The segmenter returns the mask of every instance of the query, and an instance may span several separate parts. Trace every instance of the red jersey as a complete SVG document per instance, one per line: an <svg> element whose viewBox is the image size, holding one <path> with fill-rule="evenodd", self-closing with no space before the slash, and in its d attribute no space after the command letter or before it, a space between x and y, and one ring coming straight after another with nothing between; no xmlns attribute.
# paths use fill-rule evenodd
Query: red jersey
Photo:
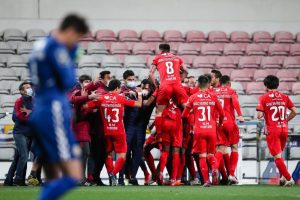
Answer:
<svg viewBox="0 0 300 200"><path fill-rule="evenodd" d="M222 123L224 116L224 114L221 105L218 100L217 96L207 91L199 91L199 92L191 96L188 101L186 108L183 114L184 118L190 110L193 109L194 117L195 115L194 133L209 132L215 133L216 131L216 113L219 113L220 119L219 119L221 124Z"/></svg>
<svg viewBox="0 0 300 200"><path fill-rule="evenodd" d="M171 98L168 105L163 111L162 116L168 117L169 119L176 120L178 115L180 116L181 114L180 110L173 100Z"/></svg>
<svg viewBox="0 0 300 200"><path fill-rule="evenodd" d="M259 101L256 110L264 113L264 116L266 125L267 133L278 132L288 132L288 124L286 118L287 108L290 109L294 107L293 103L288 96L280 92L276 91L269 91L263 95L259 98Z"/></svg>
<svg viewBox="0 0 300 200"><path fill-rule="evenodd" d="M180 69L180 68L183 63L182 59L181 58L170 53L162 53L154 58L153 61L153 65L155 65L160 75L160 78L161 84L172 84L176 83L181 84Z"/></svg>
<svg viewBox="0 0 300 200"><path fill-rule="evenodd" d="M238 96L235 91L231 88L227 86L222 86L220 87L214 88L214 93L216 94L223 109L225 117L224 118L224 123L235 123L235 111L234 113L235 109L238 115L238 116L242 116L242 115L240 107L238 100Z"/></svg>
<svg viewBox="0 0 300 200"><path fill-rule="evenodd" d="M115 93L110 92L100 97L102 98L96 101L91 101L87 103L87 107L90 108L100 108L100 111L103 122L104 128L104 134L107 135L116 135L125 134L125 131L123 121L124 106L128 106L132 107L136 104L134 100L128 100L124 97L120 95Z"/></svg>

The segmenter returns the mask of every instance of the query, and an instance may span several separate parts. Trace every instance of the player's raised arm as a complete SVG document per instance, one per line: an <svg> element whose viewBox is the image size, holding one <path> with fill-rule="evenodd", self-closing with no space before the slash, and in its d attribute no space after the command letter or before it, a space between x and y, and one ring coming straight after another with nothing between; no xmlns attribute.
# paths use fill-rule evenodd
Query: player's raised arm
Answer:
<svg viewBox="0 0 300 200"><path fill-rule="evenodd" d="M155 84L155 73L157 69L156 65L154 64L152 64L151 67L149 74L149 77L151 81Z"/></svg>

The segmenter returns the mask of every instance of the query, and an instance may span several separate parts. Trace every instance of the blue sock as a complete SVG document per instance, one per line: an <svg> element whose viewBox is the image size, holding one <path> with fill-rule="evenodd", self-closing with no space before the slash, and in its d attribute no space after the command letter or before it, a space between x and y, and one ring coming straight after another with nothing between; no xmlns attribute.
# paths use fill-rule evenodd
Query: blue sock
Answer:
<svg viewBox="0 0 300 200"><path fill-rule="evenodd" d="M57 199L69 190L76 186L78 183L79 182L75 179L69 176L63 176L62 178L52 181L45 185L42 190L38 199L39 200L55 200Z"/></svg>

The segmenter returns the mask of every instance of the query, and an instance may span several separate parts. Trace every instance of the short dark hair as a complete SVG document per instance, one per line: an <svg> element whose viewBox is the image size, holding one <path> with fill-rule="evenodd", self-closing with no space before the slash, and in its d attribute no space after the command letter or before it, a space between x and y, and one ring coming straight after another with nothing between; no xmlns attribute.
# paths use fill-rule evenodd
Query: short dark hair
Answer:
<svg viewBox="0 0 300 200"><path fill-rule="evenodd" d="M277 76L271 75L267 75L269 76L265 77L264 81L263 81L265 86L269 89L277 89L279 85L279 78Z"/></svg>
<svg viewBox="0 0 300 200"><path fill-rule="evenodd" d="M155 85L152 80L148 79L143 79L141 82L141 84L145 84L143 85L149 84L149 87L152 93L156 88Z"/></svg>
<svg viewBox="0 0 300 200"><path fill-rule="evenodd" d="M216 78L221 78L222 77L222 73L218 70L213 69L212 71L211 69L211 73L214 73Z"/></svg>
<svg viewBox="0 0 300 200"><path fill-rule="evenodd" d="M130 76L135 76L134 72L131 70L126 70L123 74L123 78L124 80L128 78Z"/></svg>
<svg viewBox="0 0 300 200"><path fill-rule="evenodd" d="M118 88L121 88L121 82L119 80L115 79L113 81L112 79L109 83L108 88L109 91L113 91Z"/></svg>
<svg viewBox="0 0 300 200"><path fill-rule="evenodd" d="M199 75L198 81L200 89L201 88L205 88L209 83L209 81L207 77L208 76L202 75L200 77Z"/></svg>
<svg viewBox="0 0 300 200"><path fill-rule="evenodd" d="M73 28L76 32L80 34L84 34L88 33L89 29L89 28L85 19L85 18L77 14L68 14L68 15L64 17L60 24L59 29L60 31L64 31L70 28Z"/></svg>
<svg viewBox="0 0 300 200"><path fill-rule="evenodd" d="M208 79L209 83L211 83L212 78L211 74L206 73L206 74L203 75L206 76Z"/></svg>
<svg viewBox="0 0 300 200"><path fill-rule="evenodd" d="M79 82L82 83L87 80L91 80L90 81L92 80L91 76L84 74L85 75L81 75L79 78Z"/></svg>
<svg viewBox="0 0 300 200"><path fill-rule="evenodd" d="M101 71L99 74L99 75L102 80L105 76L105 75L110 74L112 73L109 71Z"/></svg>
<svg viewBox="0 0 300 200"><path fill-rule="evenodd" d="M225 85L229 83L230 81L230 77L226 75L223 75L220 79L220 83L221 85Z"/></svg>
<svg viewBox="0 0 300 200"><path fill-rule="evenodd" d="M23 90L23 86L28 84L32 86L32 83L27 81L23 82L19 85L19 91L22 91Z"/></svg>
<svg viewBox="0 0 300 200"><path fill-rule="evenodd" d="M159 45L159 50L161 50L163 52L168 52L166 53L170 52L170 45L165 43Z"/></svg>

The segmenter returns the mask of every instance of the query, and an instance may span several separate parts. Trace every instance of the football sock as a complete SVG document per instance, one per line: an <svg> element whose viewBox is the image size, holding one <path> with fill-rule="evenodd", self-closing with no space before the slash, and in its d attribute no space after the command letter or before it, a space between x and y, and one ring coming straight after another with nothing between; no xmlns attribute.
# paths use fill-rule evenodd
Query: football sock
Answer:
<svg viewBox="0 0 300 200"><path fill-rule="evenodd" d="M39 200L55 200L62 196L65 193L74 187L78 184L78 181L75 179L69 176L65 176L61 178L50 182L44 186L38 199Z"/></svg>
<svg viewBox="0 0 300 200"><path fill-rule="evenodd" d="M205 182L209 181L208 172L208 168L207 164L206 157L199 157L199 166L201 171L201 175L202 173L204 183L207 183Z"/></svg>
<svg viewBox="0 0 300 200"><path fill-rule="evenodd" d="M238 160L238 152L231 152L230 159L230 169L229 174L232 176L234 176L235 171L237 166Z"/></svg>
<svg viewBox="0 0 300 200"><path fill-rule="evenodd" d="M179 167L180 167L180 155L177 151L176 153L173 153L172 156L173 156L172 163L172 169L171 178L172 180L176 180Z"/></svg>
<svg viewBox="0 0 300 200"><path fill-rule="evenodd" d="M283 159L281 158L277 158L276 160L275 158L275 163L277 167L280 172L280 174L281 174L289 181L291 178L291 176L288 171Z"/></svg>
<svg viewBox="0 0 300 200"><path fill-rule="evenodd" d="M177 174L177 180L181 180L181 179L185 165L185 154L181 154L181 158L178 171Z"/></svg>
<svg viewBox="0 0 300 200"><path fill-rule="evenodd" d="M226 168L227 173L229 173L230 167L230 157L228 153L224 153L226 154L223 154L224 163Z"/></svg>
<svg viewBox="0 0 300 200"><path fill-rule="evenodd" d="M188 155L187 157L187 161L186 163L189 171L193 180L194 179L196 178L196 170L194 164L194 160L192 156L193 155ZM198 160L198 165L199 163L199 157L197 158ZM199 168L198 170L200 170ZM197 163L197 160L196 161Z"/></svg>
<svg viewBox="0 0 300 200"><path fill-rule="evenodd" d="M116 160L115 165L115 166L112 172L115 176L117 173L119 173L119 172L123 167L125 163L125 159L121 157L120 157Z"/></svg>
<svg viewBox="0 0 300 200"><path fill-rule="evenodd" d="M210 165L212 170L217 170L218 168L217 161L214 155L211 155L207 157L208 162Z"/></svg>
<svg viewBox="0 0 300 200"><path fill-rule="evenodd" d="M112 173L114 167L113 164L113 158L109 156L107 156L106 161L105 165L106 164L107 171L108 173Z"/></svg>
<svg viewBox="0 0 300 200"><path fill-rule="evenodd" d="M226 171L224 162L223 157L220 161L219 165L219 169L218 167L220 174L221 172L222 178L223 180L227 180L228 178Z"/></svg>
<svg viewBox="0 0 300 200"><path fill-rule="evenodd" d="M215 154L215 157L217 161L217 164L220 165L220 164L223 160L223 155L221 151L217 151ZM224 161L223 164L224 166Z"/></svg>
<svg viewBox="0 0 300 200"><path fill-rule="evenodd" d="M150 170L152 174L152 176L156 173L156 169L154 161L154 159L151 153L149 153L151 152L147 153L143 156L145 156L145 159Z"/></svg>
<svg viewBox="0 0 300 200"><path fill-rule="evenodd" d="M160 162L159 171L160 172L162 173L167 163L168 157L169 152L165 151L164 150L161 154L160 158Z"/></svg>

